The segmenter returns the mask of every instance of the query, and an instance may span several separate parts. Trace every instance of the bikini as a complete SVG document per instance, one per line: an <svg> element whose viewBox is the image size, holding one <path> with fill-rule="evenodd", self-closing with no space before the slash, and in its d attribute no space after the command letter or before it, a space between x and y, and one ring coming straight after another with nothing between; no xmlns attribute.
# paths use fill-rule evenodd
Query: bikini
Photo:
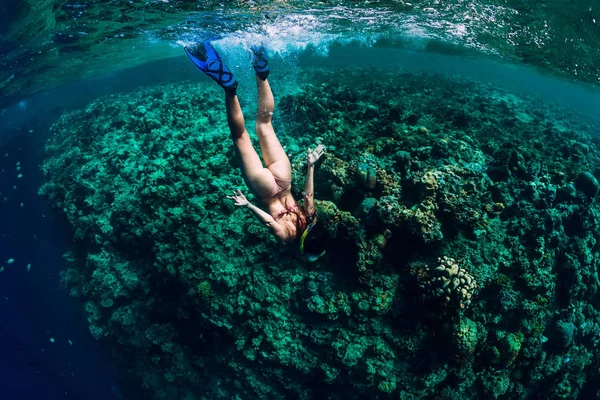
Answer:
<svg viewBox="0 0 600 400"><path fill-rule="evenodd" d="M297 205L295 203L294 205L281 211L280 211L279 215L275 218L273 219L276 221L278 220L285 215L288 214L295 213L293 212L297 209Z"/></svg>
<svg viewBox="0 0 600 400"><path fill-rule="evenodd" d="M275 184L271 190L265 194L259 197L264 201L278 196L282 192L290 188L292 181L291 179L282 179L274 177Z"/></svg>

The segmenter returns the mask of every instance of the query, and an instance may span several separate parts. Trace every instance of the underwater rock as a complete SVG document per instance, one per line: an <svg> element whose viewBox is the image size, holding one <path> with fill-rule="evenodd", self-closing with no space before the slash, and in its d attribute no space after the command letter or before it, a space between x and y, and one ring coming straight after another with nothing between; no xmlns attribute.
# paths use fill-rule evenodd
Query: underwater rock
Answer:
<svg viewBox="0 0 600 400"><path fill-rule="evenodd" d="M355 240L362 240L364 232L358 219L354 217L351 213L339 210L334 202L314 199L315 207L321 229L326 232L327 237L332 239L334 238L351 237Z"/></svg>
<svg viewBox="0 0 600 400"><path fill-rule="evenodd" d="M511 382L510 377L505 374L500 374L496 372L490 376L482 379L481 381L484 387L487 397L491 399L496 399L505 394L510 387Z"/></svg>
<svg viewBox="0 0 600 400"><path fill-rule="evenodd" d="M373 239L373 241L381 250L385 247L387 243L387 239L391 236L391 231L387 229L382 233L376 234Z"/></svg>
<svg viewBox="0 0 600 400"><path fill-rule="evenodd" d="M577 190L574 184L570 183L558 189L556 199L557 202L566 202L575 200L577 197Z"/></svg>
<svg viewBox="0 0 600 400"><path fill-rule="evenodd" d="M378 200L374 198L370 197L364 199L361 203L356 210L354 214L356 218L363 220L367 226L372 226L376 224L377 220L377 216L375 208L377 201Z"/></svg>
<svg viewBox="0 0 600 400"><path fill-rule="evenodd" d="M212 286L210 282L211 281L202 281L197 285L196 290L196 295L203 299L206 299L212 296Z"/></svg>
<svg viewBox="0 0 600 400"><path fill-rule="evenodd" d="M518 356L524 341L524 335L520 332L515 334L511 333L499 333L502 337L498 340L497 346L493 346L497 351L497 358L495 358L496 362L505 366L508 366L512 364Z"/></svg>
<svg viewBox="0 0 600 400"><path fill-rule="evenodd" d="M477 287L477 283L473 276L463 269L459 267L456 261L452 258L445 256L437 259L438 264L434 269L426 265L415 265L411 268L411 272L418 282L421 290L423 290L426 300L437 300L446 306L455 306L461 310L466 309L469 305Z"/></svg>
<svg viewBox="0 0 600 400"><path fill-rule="evenodd" d="M410 166L411 156L409 152L405 151L398 151L394 156L396 168L403 174L406 174L409 170Z"/></svg>
<svg viewBox="0 0 600 400"><path fill-rule="evenodd" d="M370 119L376 118L379 114L379 111L376 105L371 104L367 106L363 113L363 118Z"/></svg>
<svg viewBox="0 0 600 400"><path fill-rule="evenodd" d="M477 324L469 318L461 318L454 327L454 336L453 334L454 343L459 354L463 357L473 355L478 343L478 333Z"/></svg>
<svg viewBox="0 0 600 400"><path fill-rule="evenodd" d="M425 243L431 243L442 240L444 237L442 230L442 225L435 215L439 208L438 204L433 199L428 198L417 207L414 207L407 211L408 215L408 227L413 234L421 239Z"/></svg>
<svg viewBox="0 0 600 400"><path fill-rule="evenodd" d="M381 251L387 242L386 238L384 243L379 237L375 236L367 242L359 243L359 250L357 264L358 271L363 274L368 274L372 271L380 266L383 258Z"/></svg>
<svg viewBox="0 0 600 400"><path fill-rule="evenodd" d="M388 239L392 236L392 232L388 229L384 229L381 233L378 233L373 236L367 241L362 241L358 243L359 250L357 263L359 272L368 274L374 270L378 269L381 265L383 260L383 248L387 245Z"/></svg>
<svg viewBox="0 0 600 400"><path fill-rule="evenodd" d="M104 299L102 299L101 302L102 307L107 308L108 308L112 307L114 303L112 299L108 298Z"/></svg>
<svg viewBox="0 0 600 400"><path fill-rule="evenodd" d="M365 163L361 163L357 165L356 173L356 177L358 185L366 189L371 190L375 188L377 183L377 171L372 167Z"/></svg>
<svg viewBox="0 0 600 400"><path fill-rule="evenodd" d="M387 393L391 393L395 391L396 389L396 383L393 381L383 381L378 384L378 389L382 392Z"/></svg>
<svg viewBox="0 0 600 400"><path fill-rule="evenodd" d="M438 209L438 207L433 198L427 198L420 204L409 209L399 201L398 197L391 195L381 197L376 205L377 213L379 220L385 225L389 227L397 227L404 223L410 232L425 243L432 243L443 239L442 226L435 214Z"/></svg>
<svg viewBox="0 0 600 400"><path fill-rule="evenodd" d="M384 196L389 195L393 195L399 198L401 197L402 190L401 179L396 173L381 169L377 171L377 184L378 188L381 188L381 194Z"/></svg>
<svg viewBox="0 0 600 400"><path fill-rule="evenodd" d="M443 175L440 171L434 170L430 170L425 172L419 181L419 187L423 194L424 195L429 195L438 190L440 186L444 181Z"/></svg>
<svg viewBox="0 0 600 400"><path fill-rule="evenodd" d="M379 219L386 225L391 226L398 226L407 219L406 212L406 208L400 204L399 199L395 196L382 196L376 204L376 208Z"/></svg>
<svg viewBox="0 0 600 400"><path fill-rule="evenodd" d="M576 189L582 191L587 197L592 198L596 196L599 190L600 186L599 182L594 175L587 171L583 171L578 177L575 182Z"/></svg>
<svg viewBox="0 0 600 400"><path fill-rule="evenodd" d="M558 321L556 324L554 334L557 347L558 346L561 348L565 348L570 346L572 344L573 338L577 328L572 322L562 321Z"/></svg>

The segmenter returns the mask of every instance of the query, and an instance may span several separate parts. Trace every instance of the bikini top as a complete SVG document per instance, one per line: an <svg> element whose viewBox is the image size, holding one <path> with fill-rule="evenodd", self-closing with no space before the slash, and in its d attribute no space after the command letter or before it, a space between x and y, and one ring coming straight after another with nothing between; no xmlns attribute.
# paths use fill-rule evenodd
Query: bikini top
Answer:
<svg viewBox="0 0 600 400"><path fill-rule="evenodd" d="M296 204L289 208L286 208L280 212L278 216L275 218L273 219L276 221L282 217L282 216L287 214L294 213L295 209L296 211L298 207Z"/></svg>

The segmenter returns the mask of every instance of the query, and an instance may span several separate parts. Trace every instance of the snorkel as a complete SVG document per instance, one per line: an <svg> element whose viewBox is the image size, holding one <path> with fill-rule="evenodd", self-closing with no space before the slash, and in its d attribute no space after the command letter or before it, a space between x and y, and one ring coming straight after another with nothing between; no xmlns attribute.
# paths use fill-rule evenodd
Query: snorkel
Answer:
<svg viewBox="0 0 600 400"><path fill-rule="evenodd" d="M323 250L320 254L307 253L304 249L304 243L306 238L312 229L316 224L316 217L307 227L304 231L300 239L299 244L299 248L300 254L304 256L306 260L310 262L314 262L324 255L325 255L326 251L327 250Z"/></svg>

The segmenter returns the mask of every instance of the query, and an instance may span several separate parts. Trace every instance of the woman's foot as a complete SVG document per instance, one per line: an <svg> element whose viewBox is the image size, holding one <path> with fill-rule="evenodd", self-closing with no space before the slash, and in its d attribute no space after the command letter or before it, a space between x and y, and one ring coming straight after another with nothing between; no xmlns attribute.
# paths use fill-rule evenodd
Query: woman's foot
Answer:
<svg viewBox="0 0 600 400"><path fill-rule="evenodd" d="M252 55L252 65L256 73L262 81L266 80L269 74L269 68L267 55L265 46L260 45L251 47Z"/></svg>
<svg viewBox="0 0 600 400"><path fill-rule="evenodd" d="M208 40L204 42L195 44L189 47L183 47L186 53L190 59L196 66L228 92L235 94L238 83L232 73L223 62L214 48Z"/></svg>

